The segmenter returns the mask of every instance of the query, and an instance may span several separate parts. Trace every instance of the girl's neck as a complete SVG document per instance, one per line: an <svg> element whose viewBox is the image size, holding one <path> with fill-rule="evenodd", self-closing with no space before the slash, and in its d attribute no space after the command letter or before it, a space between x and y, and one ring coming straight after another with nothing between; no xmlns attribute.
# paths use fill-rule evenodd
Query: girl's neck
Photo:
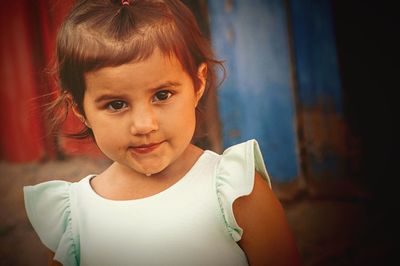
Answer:
<svg viewBox="0 0 400 266"><path fill-rule="evenodd" d="M136 171L128 166L115 162L110 166L113 167L109 170L113 170L115 176L119 176L131 179L142 179L147 180L150 178L161 180L170 179L179 179L179 177L183 177L192 167L204 151L191 143L185 150L175 161L160 172L152 174L149 176L144 173L140 173Z"/></svg>
<svg viewBox="0 0 400 266"><path fill-rule="evenodd" d="M148 197L158 193L173 185L181 179L192 167L203 153L203 150L193 145L189 145L182 155L173 163L159 173L154 174L150 176L138 172L122 164L115 162L107 169L102 173L91 180L92 187L99 195L109 199L118 200L136 199Z"/></svg>

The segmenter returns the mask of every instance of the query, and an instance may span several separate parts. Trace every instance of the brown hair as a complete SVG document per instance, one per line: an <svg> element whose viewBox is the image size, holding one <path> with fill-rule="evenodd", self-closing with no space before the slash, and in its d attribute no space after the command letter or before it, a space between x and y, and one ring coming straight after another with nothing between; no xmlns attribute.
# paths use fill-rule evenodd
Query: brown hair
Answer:
<svg viewBox="0 0 400 266"><path fill-rule="evenodd" d="M222 63L214 58L210 43L201 33L192 12L180 0L129 0L129 5L122 4L121 0L79 0L75 4L59 30L57 38L57 69L60 86L60 95L48 110L53 114L64 114L51 117L53 128L58 128L64 121L70 105L65 95L70 95L77 111L84 115L83 100L85 89L84 73L104 67L115 66L130 62L136 62L147 59L156 47L160 49L163 54L176 56L193 81L196 90L201 83L197 76L198 65L205 63L208 70L207 77L206 90L214 90L217 86L215 71L215 66L220 66L224 69ZM93 135L90 128L85 127L81 132L67 135L76 138L85 138Z"/></svg>

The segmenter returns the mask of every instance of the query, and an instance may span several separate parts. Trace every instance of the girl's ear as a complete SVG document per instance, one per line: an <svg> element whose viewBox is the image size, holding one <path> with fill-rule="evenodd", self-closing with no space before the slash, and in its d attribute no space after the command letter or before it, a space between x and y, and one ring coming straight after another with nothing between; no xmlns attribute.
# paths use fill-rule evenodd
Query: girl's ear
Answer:
<svg viewBox="0 0 400 266"><path fill-rule="evenodd" d="M89 128L90 128L90 126L86 119L85 119L84 115L82 115L79 111L77 107L77 105L74 101L72 97L72 96L69 95L68 98L70 102L72 109L73 112L77 118Z"/></svg>
<svg viewBox="0 0 400 266"><path fill-rule="evenodd" d="M76 103L72 104L72 109L73 113L77 116L80 121L85 124L86 127L90 128L90 126L88 122L85 118L77 109L77 105L75 104Z"/></svg>
<svg viewBox="0 0 400 266"><path fill-rule="evenodd" d="M201 98L204 93L206 85L208 68L206 63L202 63L198 68L198 70L197 75L200 81L200 85L196 92L196 107Z"/></svg>

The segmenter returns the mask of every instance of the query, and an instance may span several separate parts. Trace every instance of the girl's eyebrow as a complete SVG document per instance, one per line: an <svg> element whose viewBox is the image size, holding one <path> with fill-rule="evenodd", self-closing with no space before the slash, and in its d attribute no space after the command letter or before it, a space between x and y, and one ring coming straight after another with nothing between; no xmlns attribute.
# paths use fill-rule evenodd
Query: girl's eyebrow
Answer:
<svg viewBox="0 0 400 266"><path fill-rule="evenodd" d="M120 98L124 98L127 96L124 94L104 94L95 99L95 103L97 103L105 101L112 100ZM165 88L172 87L176 87L181 85L181 83L176 81L167 81L153 88L151 88L148 90L152 92Z"/></svg>
<svg viewBox="0 0 400 266"><path fill-rule="evenodd" d="M172 87L176 87L181 85L181 83L177 81L168 81L166 82L165 82L161 84L156 87L149 89L151 91L155 91L165 88Z"/></svg>
<svg viewBox="0 0 400 266"><path fill-rule="evenodd" d="M105 101L113 100L122 98L126 97L125 95L121 94L104 94L96 98L94 102L97 103Z"/></svg>

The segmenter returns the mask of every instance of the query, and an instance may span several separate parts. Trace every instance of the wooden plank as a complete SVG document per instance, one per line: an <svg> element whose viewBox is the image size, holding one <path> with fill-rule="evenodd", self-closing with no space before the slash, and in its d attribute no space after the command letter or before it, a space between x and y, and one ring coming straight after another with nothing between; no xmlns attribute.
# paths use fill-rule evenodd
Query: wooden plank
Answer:
<svg viewBox="0 0 400 266"><path fill-rule="evenodd" d="M228 76L225 82L218 92L220 112L223 130L223 142L225 147L253 138L259 141L269 172L274 182L289 182L297 178L300 174L297 146L296 120L292 87L291 88L290 63L288 49L288 38L285 8L282 0L271 0L267 1L255 0L248 1L238 0L236 1L209 1L210 20L212 41L218 57L226 61Z"/></svg>
<svg viewBox="0 0 400 266"><path fill-rule="evenodd" d="M303 129L303 137L305 152L305 173L307 177L315 178L328 177L336 178L345 175L345 160L347 152L345 141L347 130L343 115L341 82L336 50L336 44L333 25L331 5L330 0L315 1L311 0L290 0L290 6L296 67L298 102L299 100L298 117Z"/></svg>

